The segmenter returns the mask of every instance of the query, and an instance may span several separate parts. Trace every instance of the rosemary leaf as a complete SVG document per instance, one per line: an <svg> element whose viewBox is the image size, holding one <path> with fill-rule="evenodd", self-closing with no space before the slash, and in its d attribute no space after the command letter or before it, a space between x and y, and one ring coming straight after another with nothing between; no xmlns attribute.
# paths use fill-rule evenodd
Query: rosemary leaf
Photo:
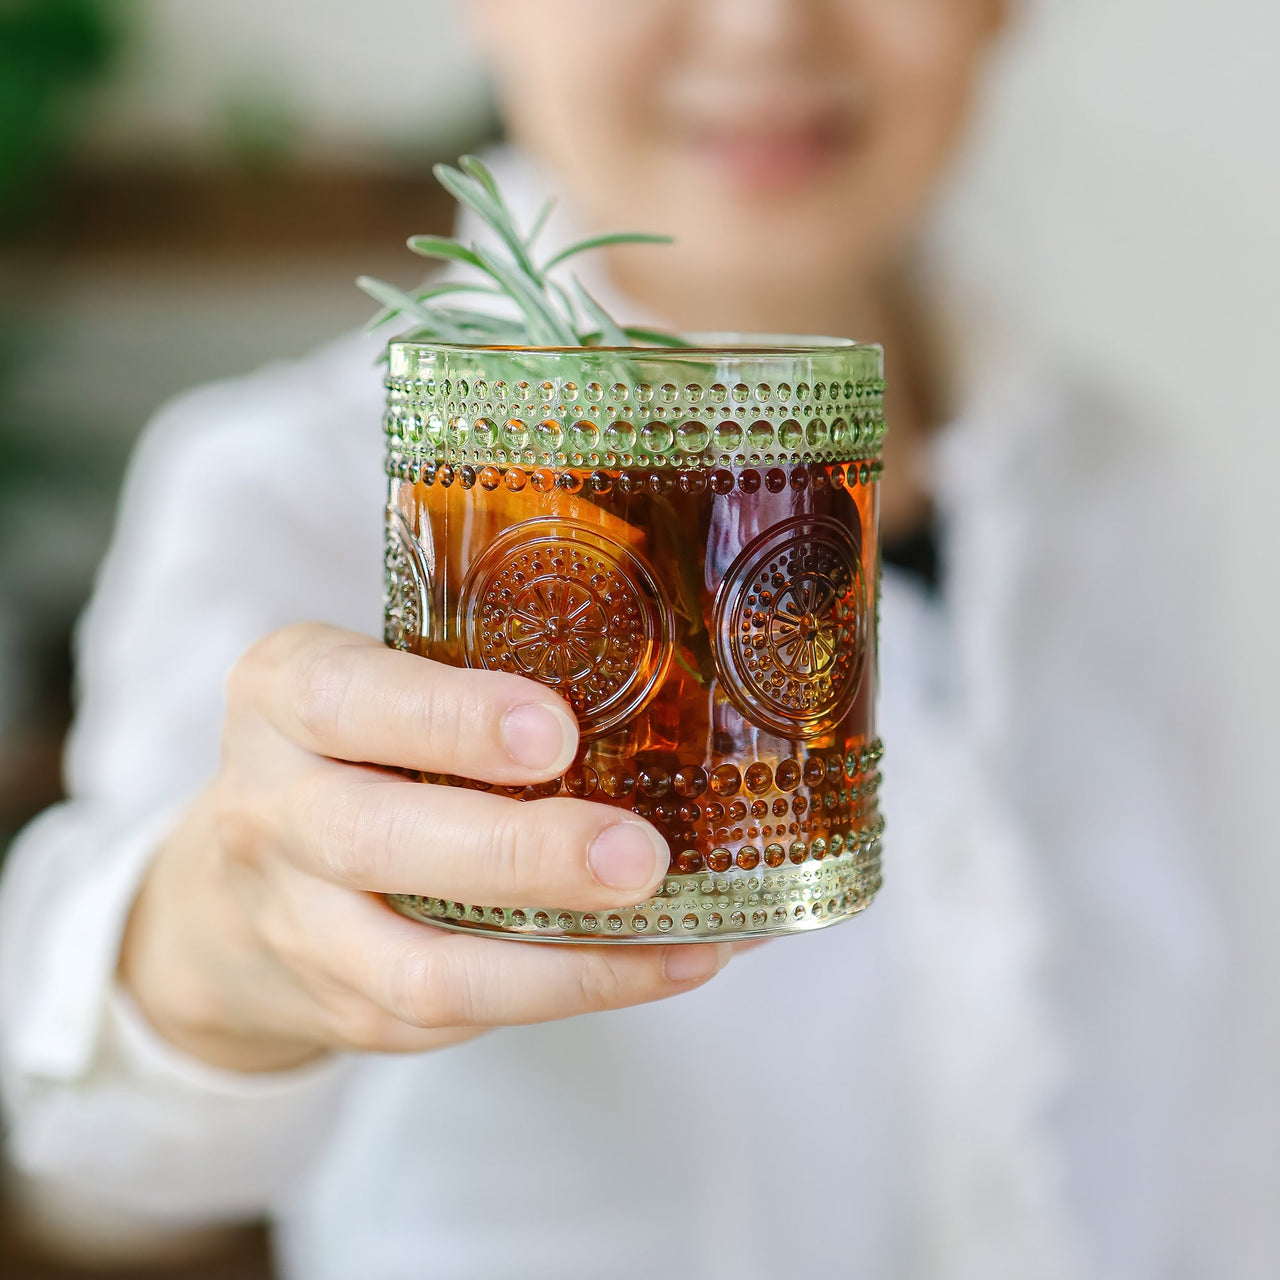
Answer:
<svg viewBox="0 0 1280 1280"><path fill-rule="evenodd" d="M572 346L579 345L573 330L526 277L482 247L477 246L475 253L481 267L508 291L530 321L531 333L535 340L544 344Z"/></svg>
<svg viewBox="0 0 1280 1280"><path fill-rule="evenodd" d="M376 328L402 315L410 321L412 337L479 345L626 346L633 343L673 347L688 346L680 337L647 329L621 327L575 278L576 297L559 282L548 280L547 270L581 253L614 244L669 244L668 236L639 233L612 233L590 237L563 248L540 267L532 260L532 246L545 227L555 203L548 199L524 236L519 232L514 216L491 170L477 157L464 154L456 167L441 164L434 169L438 181L460 202L472 210L497 237L501 245L464 244L450 237L419 234L408 239L408 248L422 257L460 264L483 273L492 283L450 279L409 292L363 276L358 285L383 305L368 327ZM439 305L436 299L458 293L477 293L506 298L519 310L520 318Z"/></svg>
<svg viewBox="0 0 1280 1280"><path fill-rule="evenodd" d="M510 215L501 199L491 196L483 183L448 165L438 164L432 169L439 183L460 202L473 209L510 249L518 269L527 276L535 286L541 283L541 275L529 257L523 240L517 231Z"/></svg>
<svg viewBox="0 0 1280 1280"><path fill-rule="evenodd" d="M675 349L688 348L692 345L682 337L662 331L632 326L624 326L622 331L629 341L647 345L666 347Z"/></svg>
<svg viewBox="0 0 1280 1280"><path fill-rule="evenodd" d="M549 198L542 206L534 220L524 240L527 249L531 250L535 242L545 226L557 203L554 198Z"/></svg>
<svg viewBox="0 0 1280 1280"><path fill-rule="evenodd" d="M577 333L579 329L577 310L572 297L566 288L557 281L548 281L548 290L558 299L571 326ZM577 340L582 341L580 332Z"/></svg>
<svg viewBox="0 0 1280 1280"><path fill-rule="evenodd" d="M432 313L409 294L385 282L366 276L359 276L356 282L358 287L385 307L384 313L368 326L372 328L398 314L407 314L422 324L429 325L433 323Z"/></svg>
<svg viewBox="0 0 1280 1280"><path fill-rule="evenodd" d="M482 293L494 296L504 296L500 290L481 284L464 281L445 281L431 286L408 291L409 296L416 302L420 304L441 296L458 293ZM372 332L402 313L402 309L398 306L387 306L366 324L365 331ZM377 281L369 277L360 277L356 284L376 299L378 295L365 286L365 282L371 285L382 286L383 282Z"/></svg>
<svg viewBox="0 0 1280 1280"><path fill-rule="evenodd" d="M601 336L602 346L623 347L630 345L627 336L602 306L585 288L576 276L573 279L574 289L588 317L598 326Z"/></svg>
<svg viewBox="0 0 1280 1280"><path fill-rule="evenodd" d="M645 233L627 233L610 233L593 236L574 243L562 249L545 262L541 269L543 275L557 265L583 252L616 244L668 244L674 242L670 236Z"/></svg>
<svg viewBox="0 0 1280 1280"><path fill-rule="evenodd" d="M508 211L504 197L490 169L474 154L466 154L459 158L458 167L481 184L489 195L504 211Z"/></svg>
<svg viewBox="0 0 1280 1280"><path fill-rule="evenodd" d="M458 261L477 267L482 266L476 254L470 249L454 240L434 235L416 235L408 238L407 245L411 251L424 257Z"/></svg>
<svg viewBox="0 0 1280 1280"><path fill-rule="evenodd" d="M479 312L441 308L440 312L455 328L466 333L473 342L478 335L484 335L493 342L503 344L518 344L524 340L527 334L527 326L523 320Z"/></svg>

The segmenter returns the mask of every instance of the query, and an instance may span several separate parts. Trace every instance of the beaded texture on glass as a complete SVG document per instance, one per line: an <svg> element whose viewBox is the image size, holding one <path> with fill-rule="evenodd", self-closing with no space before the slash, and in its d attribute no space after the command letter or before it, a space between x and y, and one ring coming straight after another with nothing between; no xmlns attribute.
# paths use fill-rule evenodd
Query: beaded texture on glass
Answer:
<svg viewBox="0 0 1280 1280"><path fill-rule="evenodd" d="M709 502L728 494L803 497L807 488L874 489L881 471L884 390L878 349L833 346L797 351L632 353L556 350L503 351L392 344L384 424L391 484L521 494L690 496ZM534 798L558 793L616 803L654 821L672 846L672 868L657 897L624 910L599 913L466 903L418 895L392 895L391 904L412 918L452 927L555 941L645 943L759 936L817 928L863 910L880 885L881 818L878 809L880 743L864 740L857 750L715 764L704 755L648 761L580 759L565 777L535 788L505 789L443 776L425 780ZM551 683L575 705L586 743L627 723L660 685L671 651L671 599L628 548L575 520L529 519L499 535L470 565L461 588L461 645L469 664L517 671ZM725 693L759 726L791 738L830 731L853 701L866 643L874 643L878 585L865 571L860 531L807 515L764 530L724 575L716 605L716 667ZM408 649L433 633L427 567L402 510L391 510L387 529L387 642ZM549 641L570 623L579 630L573 662ZM551 560L569 563L550 594L533 592ZM597 594L571 580L574 566L599 585ZM641 657L655 645L667 656L656 664Z"/></svg>
<svg viewBox="0 0 1280 1280"><path fill-rule="evenodd" d="M656 779L634 769L604 781L591 765L578 765L563 779L530 788L499 788L441 775L428 780L533 799L562 793L584 799L603 791L637 796L636 810L652 820L655 806L645 804L645 793L708 799L712 805L747 795L754 806L767 805L774 817L779 799L789 800L787 817L817 812L830 820L802 820L803 831L784 834L785 822L766 834L768 823L731 835L705 859L694 850L674 851L673 869L654 898L622 911L598 913L487 906L419 895L393 895L392 902L402 913L427 922L561 941L619 938L632 942L657 942L715 937L749 937L817 928L861 911L880 889L883 822L876 805L883 748L878 740L846 757L819 754L781 761L775 768L760 761L741 770L728 764L709 774L698 765L685 765ZM833 806L823 804L827 795L837 799Z"/></svg>
<svg viewBox="0 0 1280 1280"><path fill-rule="evenodd" d="M575 468L759 466L872 460L878 455L884 434L883 380L869 360L863 377L812 382L674 383L575 381L575 377L553 372L536 381L484 378L475 354L464 349L426 348L405 343L386 380L387 410L384 420L389 456L408 465L448 462L454 466L516 465ZM562 354L534 353L531 363L542 363L544 372L565 361ZM821 354L830 361L845 350L837 347ZM432 352L429 364L418 354Z"/></svg>

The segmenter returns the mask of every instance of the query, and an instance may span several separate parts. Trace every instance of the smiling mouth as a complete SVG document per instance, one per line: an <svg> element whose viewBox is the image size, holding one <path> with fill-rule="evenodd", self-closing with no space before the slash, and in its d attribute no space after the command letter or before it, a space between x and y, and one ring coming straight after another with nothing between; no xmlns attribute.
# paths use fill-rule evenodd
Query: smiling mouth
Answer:
<svg viewBox="0 0 1280 1280"><path fill-rule="evenodd" d="M761 194L797 188L820 180L844 158L854 144L856 131L848 119L834 117L782 123L765 122L696 128L687 135L701 162L742 191Z"/></svg>

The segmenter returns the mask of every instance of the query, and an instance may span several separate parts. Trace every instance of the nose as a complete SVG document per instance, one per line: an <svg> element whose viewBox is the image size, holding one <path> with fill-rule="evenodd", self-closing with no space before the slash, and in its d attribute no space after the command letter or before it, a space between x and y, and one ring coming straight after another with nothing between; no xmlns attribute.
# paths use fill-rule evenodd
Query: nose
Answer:
<svg viewBox="0 0 1280 1280"><path fill-rule="evenodd" d="M740 58L751 55L773 58L802 51L812 37L817 0L694 0L692 17L703 25L705 35L727 56Z"/></svg>

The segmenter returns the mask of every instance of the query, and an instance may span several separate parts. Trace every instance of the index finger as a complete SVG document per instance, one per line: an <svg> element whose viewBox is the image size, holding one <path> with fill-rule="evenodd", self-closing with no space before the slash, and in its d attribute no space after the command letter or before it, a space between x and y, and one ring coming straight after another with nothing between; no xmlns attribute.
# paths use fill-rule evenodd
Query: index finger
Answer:
<svg viewBox="0 0 1280 1280"><path fill-rule="evenodd" d="M463 669L386 647L370 637L326 626L308 625L287 628L256 646L244 660L253 705L290 741L313 753L346 761L453 774L499 784L518 785L550 779L567 770L578 750L578 726L567 703L538 682L502 672Z"/></svg>

